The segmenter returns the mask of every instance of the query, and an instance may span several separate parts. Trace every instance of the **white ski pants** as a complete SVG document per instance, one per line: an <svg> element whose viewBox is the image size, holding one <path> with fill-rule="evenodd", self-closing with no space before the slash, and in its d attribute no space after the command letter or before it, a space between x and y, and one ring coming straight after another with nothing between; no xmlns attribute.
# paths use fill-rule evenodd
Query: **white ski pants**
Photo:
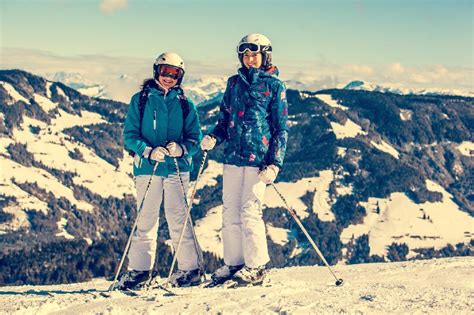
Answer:
<svg viewBox="0 0 474 315"><path fill-rule="evenodd" d="M253 268L264 265L269 261L265 225L262 216L262 207L266 185L259 180L258 171L258 167L240 167L226 164L224 165L223 180L223 225L222 232L224 251L224 260L225 264L233 266L244 264L249 267Z"/></svg>
<svg viewBox="0 0 474 315"><path fill-rule="evenodd" d="M184 204L184 198L179 178L177 174L173 174L166 177L154 176L143 206L131 244L128 256L129 259L128 270L151 270L155 259L157 243L157 234L159 223L159 213L162 201L164 198L164 210L174 248L177 248L179 238L184 222L186 215L186 210ZM191 229L189 222L188 223L182 241L177 259L178 263L178 268L185 271L198 269L198 260ZM137 192L137 210L144 195L150 176L137 176L135 180ZM189 172L180 173L187 193L189 183Z"/></svg>

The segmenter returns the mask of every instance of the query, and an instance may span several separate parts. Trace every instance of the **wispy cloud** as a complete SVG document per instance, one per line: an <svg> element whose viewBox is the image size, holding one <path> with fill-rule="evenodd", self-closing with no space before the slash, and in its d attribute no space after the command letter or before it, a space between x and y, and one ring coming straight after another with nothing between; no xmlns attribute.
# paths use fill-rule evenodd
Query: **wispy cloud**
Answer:
<svg viewBox="0 0 474 315"><path fill-rule="evenodd" d="M405 68L400 64L402 63L394 63L389 65L388 66L388 71L392 73L393 74L397 75L401 74L405 72Z"/></svg>
<svg viewBox="0 0 474 315"><path fill-rule="evenodd" d="M283 63L279 64L283 79L288 80L295 80L306 83L307 86L314 90L323 89L333 87L343 87L348 83L355 80L359 80L376 84L398 88L415 89L435 89L458 90L469 92L474 92L473 87L474 69L469 67L438 65L408 66L398 62L390 64L378 64L374 65L358 64L336 64L325 61L326 62L302 63Z"/></svg>
<svg viewBox="0 0 474 315"><path fill-rule="evenodd" d="M361 75L369 75L369 76L374 74L374 69L371 67L366 65L354 64L348 64L350 65L345 65L344 67L346 70L348 72Z"/></svg>
<svg viewBox="0 0 474 315"><path fill-rule="evenodd" d="M341 87L354 80L360 80L389 87L412 89L446 89L473 92L474 69L467 67L457 67L442 65L408 66L399 62L388 64L367 65L363 64L335 64L324 58L324 61L312 62L276 62L283 80L295 80L303 83L308 89L313 90ZM12 48L3 48L0 68L7 69L22 69L36 74L45 76L58 72L77 73L90 81L106 86L107 96L120 101L128 102L132 94L138 90L142 81L152 75L152 66L155 56L148 58L118 57L99 55L63 56L44 51ZM193 60L186 60L187 74L185 80L207 76L228 76L234 73L238 65L237 61L226 64L205 63Z"/></svg>
<svg viewBox="0 0 474 315"><path fill-rule="evenodd" d="M57 72L64 72L74 74L78 74L88 81L105 86L107 93L106 97L109 97L119 101L128 102L133 94L138 90L143 80L152 76L152 66L156 56L152 56L148 58L121 57L98 55L61 56L50 52L37 50L16 48L1 48L2 60L0 64L0 69L19 69L27 71L40 76L50 77ZM186 66L187 70L186 79L196 78L205 75L215 76L220 75L228 76L236 69L232 66L226 67L221 67L191 60L186 60Z"/></svg>
<svg viewBox="0 0 474 315"><path fill-rule="evenodd" d="M126 8L128 4L128 0L102 0L100 4L100 10L104 13L108 15L112 14L116 11Z"/></svg>

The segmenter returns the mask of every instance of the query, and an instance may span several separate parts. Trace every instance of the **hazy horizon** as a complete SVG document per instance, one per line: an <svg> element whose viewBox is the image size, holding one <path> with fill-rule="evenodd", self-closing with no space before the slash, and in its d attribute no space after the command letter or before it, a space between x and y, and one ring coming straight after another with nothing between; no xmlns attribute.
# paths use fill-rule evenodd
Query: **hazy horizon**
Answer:
<svg viewBox="0 0 474 315"><path fill-rule="evenodd" d="M473 30L473 3L464 0L453 3L432 0L330 1L236 1L194 0L190 1L104 0L73 1L69 0L5 0L0 3L1 24L0 39L0 69L18 68L42 75L58 72L78 73L93 82L105 85L123 100L128 98L142 80L151 75L151 66L157 55L164 51L175 51L182 55L187 65L186 79L208 76L230 76L240 66L234 48L243 35L253 32L262 32L270 38L274 48L273 60L280 70L282 80L297 80L309 85L312 89L338 87L354 80L359 80L400 88L474 91ZM132 79L127 83L115 79L125 73Z"/></svg>

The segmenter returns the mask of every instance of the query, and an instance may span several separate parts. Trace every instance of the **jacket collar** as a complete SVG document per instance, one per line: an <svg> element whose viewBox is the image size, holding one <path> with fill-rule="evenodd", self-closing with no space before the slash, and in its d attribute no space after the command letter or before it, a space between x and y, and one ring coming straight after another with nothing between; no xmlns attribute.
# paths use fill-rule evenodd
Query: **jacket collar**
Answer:
<svg viewBox="0 0 474 315"><path fill-rule="evenodd" d="M266 70L261 69L251 68L247 70L246 68L242 67L238 69L238 73L242 80L249 85L251 85L259 81L260 78L269 77L276 77L279 75L279 71L277 67L273 65L268 69Z"/></svg>
<svg viewBox="0 0 474 315"><path fill-rule="evenodd" d="M165 92L162 87L161 87L153 80L154 81L150 81L147 85L150 89L150 93L156 94L161 96L165 96ZM167 95L166 93L166 98L171 98L176 96L182 92L180 85L177 85L170 89L169 89Z"/></svg>

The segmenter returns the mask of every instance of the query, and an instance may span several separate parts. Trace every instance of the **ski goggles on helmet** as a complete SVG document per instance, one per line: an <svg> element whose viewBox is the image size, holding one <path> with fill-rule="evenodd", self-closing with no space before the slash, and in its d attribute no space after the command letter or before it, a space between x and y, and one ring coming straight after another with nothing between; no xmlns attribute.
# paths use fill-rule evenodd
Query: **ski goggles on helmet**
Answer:
<svg viewBox="0 0 474 315"><path fill-rule="evenodd" d="M179 68L179 67L163 64L162 64L158 66L158 74L159 76L168 77L177 80L183 77L184 73L183 69Z"/></svg>
<svg viewBox="0 0 474 315"><path fill-rule="evenodd" d="M253 43L241 43L237 48L237 52L240 54L242 54L248 51L249 52L255 53L262 52L266 52L266 51L270 52L272 51L272 47L268 45L261 45Z"/></svg>

